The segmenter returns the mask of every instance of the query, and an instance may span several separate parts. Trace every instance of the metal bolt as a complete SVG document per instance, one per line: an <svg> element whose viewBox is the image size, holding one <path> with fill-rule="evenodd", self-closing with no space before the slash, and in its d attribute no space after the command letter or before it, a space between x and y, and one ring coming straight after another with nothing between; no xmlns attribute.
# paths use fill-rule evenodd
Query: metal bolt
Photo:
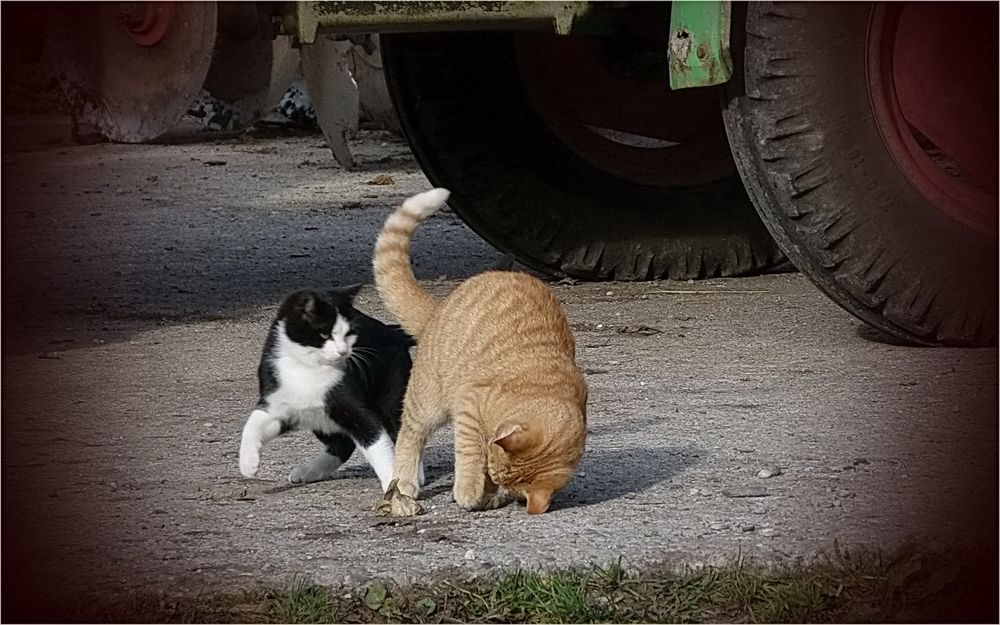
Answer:
<svg viewBox="0 0 1000 625"><path fill-rule="evenodd" d="M699 60L704 60L707 58L709 54L708 46L706 43L702 43L697 47L696 54Z"/></svg>

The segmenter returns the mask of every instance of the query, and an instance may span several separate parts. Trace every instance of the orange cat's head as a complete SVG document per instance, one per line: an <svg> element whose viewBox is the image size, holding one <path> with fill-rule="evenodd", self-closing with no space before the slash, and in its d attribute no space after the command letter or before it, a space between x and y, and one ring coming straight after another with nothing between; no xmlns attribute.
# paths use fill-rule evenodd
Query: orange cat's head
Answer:
<svg viewBox="0 0 1000 625"><path fill-rule="evenodd" d="M527 510L529 514L542 514L549 508L553 494L566 485L583 453L585 433L585 419L577 410L575 415L566 415L562 418L526 421L517 419L505 421L498 426L488 447L488 469L491 479L497 484L527 500Z"/></svg>

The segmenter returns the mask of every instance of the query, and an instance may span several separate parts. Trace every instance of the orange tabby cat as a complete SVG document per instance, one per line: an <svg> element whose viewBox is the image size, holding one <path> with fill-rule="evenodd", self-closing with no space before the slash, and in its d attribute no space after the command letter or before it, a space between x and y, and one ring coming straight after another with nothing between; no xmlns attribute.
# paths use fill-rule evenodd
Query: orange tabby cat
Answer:
<svg viewBox="0 0 1000 625"><path fill-rule="evenodd" d="M468 509L487 509L507 503L507 492L526 499L529 514L545 513L553 494L567 483L583 453L586 428L587 387L575 361L575 343L563 311L553 292L538 280L524 273L491 271L472 277L438 303L416 283L410 264L409 243L416 226L443 206L450 193L444 189L435 189L409 198L388 218L377 240L374 257L375 282L382 298L406 331L417 339L418 346L404 401L401 428L396 442L394 475L399 495L415 499L419 492L418 475L423 449L430 435L450 419L455 423L455 502ZM420 508L414 501L410 507L394 508L393 514L416 514Z"/></svg>

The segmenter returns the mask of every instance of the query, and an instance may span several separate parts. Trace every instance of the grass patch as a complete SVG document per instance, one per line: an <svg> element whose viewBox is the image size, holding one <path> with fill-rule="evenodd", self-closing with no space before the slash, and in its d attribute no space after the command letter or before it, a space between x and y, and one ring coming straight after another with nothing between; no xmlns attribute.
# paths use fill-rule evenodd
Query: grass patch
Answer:
<svg viewBox="0 0 1000 625"><path fill-rule="evenodd" d="M410 623L499 622L573 623L578 622L789 622L996 621L996 561L987 575L970 564L904 547L892 553L833 551L809 565L770 569L751 567L740 562L678 573L661 570L627 570L620 562L609 566L559 570L542 573L518 571L472 581L445 579L406 588L377 580L361 588L328 588L300 580L283 589L264 589L167 600L160 596L135 597L126 601L104 597L87 600L73 614L45 615L60 620L108 622L270 622L293 623L332 622L406 622Z"/></svg>

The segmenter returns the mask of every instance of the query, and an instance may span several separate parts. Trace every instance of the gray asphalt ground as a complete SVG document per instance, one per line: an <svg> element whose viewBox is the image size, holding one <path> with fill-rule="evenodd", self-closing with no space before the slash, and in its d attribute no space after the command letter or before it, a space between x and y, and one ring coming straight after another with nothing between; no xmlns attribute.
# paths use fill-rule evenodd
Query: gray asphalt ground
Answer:
<svg viewBox="0 0 1000 625"><path fill-rule="evenodd" d="M934 547L996 554L997 488L997 349L921 349L888 343L836 306L799 274L681 283L552 284L571 318L591 392L588 448L578 474L543 517L529 517L519 505L479 514L460 511L450 500L452 473L450 429L430 442L426 516L399 521L374 516L379 481L358 456L331 481L293 488L284 481L293 466L320 449L304 431L276 441L265 449L259 479L242 479L237 466L239 432L256 399L255 367L266 328L283 293L300 287L368 281L372 244L381 222L402 198L429 186L404 144L388 135L367 132L355 145L362 170L346 174L334 165L319 136L209 139L184 135L165 146L68 145L57 131L42 141L32 121L6 119L2 179L3 345L2 443L4 599L7 605L57 606L82 592L193 592L287 582L298 575L327 585L387 576L402 581L454 574L480 574L500 568L606 563L685 565L724 562L739 555L761 563L806 561L834 543L890 548L909 538ZM418 276L439 295L502 258L452 215L443 212L419 230L413 251ZM358 307L383 320L391 320L370 285L361 294ZM764 489L761 497L731 497L748 489ZM381 173L392 177L392 185L368 184ZM759 470L777 466L781 475L757 478Z"/></svg>

